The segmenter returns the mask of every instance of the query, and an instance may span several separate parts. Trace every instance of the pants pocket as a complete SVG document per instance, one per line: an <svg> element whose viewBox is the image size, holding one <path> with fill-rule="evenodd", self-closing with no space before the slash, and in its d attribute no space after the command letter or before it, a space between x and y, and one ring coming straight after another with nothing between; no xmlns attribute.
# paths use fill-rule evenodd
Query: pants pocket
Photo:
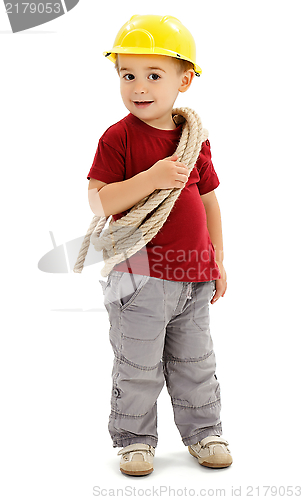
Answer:
<svg viewBox="0 0 303 500"><path fill-rule="evenodd" d="M136 298L147 282L149 278L149 276L142 275L123 272L121 272L121 277L118 283L117 288L117 294L121 310L124 311Z"/></svg>
<svg viewBox="0 0 303 500"><path fill-rule="evenodd" d="M104 304L106 308L107 309L108 309L108 305L112 303L118 304L118 296L117 294L118 284L121 278L123 273L118 271L114 271L112 270L109 274L107 278L107 281L99 280L103 290L104 300Z"/></svg>
<svg viewBox="0 0 303 500"><path fill-rule="evenodd" d="M193 321L196 326L202 331L200 332L205 332L205 337L204 342L207 343L207 338L209 334L210 321L209 318L209 304L215 292L215 280L205 282L198 282L195 288L195 294L192 311L193 311Z"/></svg>

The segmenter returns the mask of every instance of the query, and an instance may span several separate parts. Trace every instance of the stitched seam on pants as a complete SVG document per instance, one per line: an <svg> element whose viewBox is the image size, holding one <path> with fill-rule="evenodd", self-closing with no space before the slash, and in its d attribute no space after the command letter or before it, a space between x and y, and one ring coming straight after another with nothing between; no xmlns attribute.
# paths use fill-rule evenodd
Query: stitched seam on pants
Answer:
<svg viewBox="0 0 303 500"><path fill-rule="evenodd" d="M118 417L126 418L130 418L128 417L135 418L141 418L148 414L149 410L146 413L142 414L135 415L131 414L121 413L113 409L112 409L111 413L112 415L114 414L120 416Z"/></svg>
<svg viewBox="0 0 303 500"><path fill-rule="evenodd" d="M181 363L197 363L206 359L212 355L214 351L212 349L210 352L201 357L197 358L187 358L189 359L183 358L185 359L174 357L166 357L164 358L164 362L169 363L174 363L172 364Z"/></svg>
<svg viewBox="0 0 303 500"><path fill-rule="evenodd" d="M120 361L120 365L123 362L138 369L146 371L150 371L154 370L158 368L159 364L161 364L161 361L160 361L155 365L151 367L147 367L142 365L137 364L129 360L122 355L117 355L115 354L116 359Z"/></svg>
<svg viewBox="0 0 303 500"><path fill-rule="evenodd" d="M122 438L116 437L115 436L115 440L118 444L118 442L124 442L126 440L130 438L134 438L134 435L130 433L131 434L126 433ZM145 434L144 437L149 437L154 441L156 442L157 440L154 436L147 434ZM135 442L134 444L136 444Z"/></svg>
<svg viewBox="0 0 303 500"><path fill-rule="evenodd" d="M116 359L117 363L116 371L115 372L112 377L112 386L114 387L118 387L118 379L120 374L119 371L119 367L121 363L121 359L117 356L116 355L116 347L114 347L114 355ZM116 409L118 406L118 398L112 398L112 406L115 405ZM121 335L118 341L118 342L122 342ZM120 344L120 348L121 350L121 345L123 344Z"/></svg>
<svg viewBox="0 0 303 500"><path fill-rule="evenodd" d="M112 387L114 388L117 387L118 383L117 385L117 380L119 376L119 372L117 371L113 377ZM118 404L117 398L112 397L111 399L111 403L113 407L115 404L116 408Z"/></svg>
<svg viewBox="0 0 303 500"><path fill-rule="evenodd" d="M204 332L210 330L209 326L205 329L201 328L201 326L196 322L195 317L196 301L197 301L196 296L197 296L196 291L195 289L194 292L194 298L193 305L192 320L199 329ZM208 306L208 302L206 302L204 307L206 307Z"/></svg>
<svg viewBox="0 0 303 500"><path fill-rule="evenodd" d="M184 288L185 284L185 282L182 287L182 288L179 298L178 302L173 312L172 311L171 320L174 316L174 314L176 310L177 310L180 303Z"/></svg>
<svg viewBox="0 0 303 500"><path fill-rule="evenodd" d="M203 332L210 331L210 330L209 326L208 328L203 328L205 329L201 328L201 327L196 321L193 317L193 324L194 322L196 326Z"/></svg>
<svg viewBox="0 0 303 500"><path fill-rule="evenodd" d="M120 325L121 333L121 338L125 338L132 341L141 342L152 342L156 341L157 338L162 334L164 329L162 328L158 334L154 338L150 339L140 339L126 336L122 331L122 325Z"/></svg>
<svg viewBox="0 0 303 500"><path fill-rule="evenodd" d="M216 400L206 404L200 406L186 405L176 403L174 399L172 397L172 405L175 406L184 407L182 408L197 409L202 408L209 407L209 408L217 406L218 402L220 402L220 398L219 398Z"/></svg>
<svg viewBox="0 0 303 500"><path fill-rule="evenodd" d="M212 429L215 431L222 431L222 425L220 421L217 425L212 426L206 429L209 431ZM185 440L191 438L200 434L204 432L202 431L205 429L198 430L200 431L193 433L195 434L190 434L190 435L183 438L181 439Z"/></svg>

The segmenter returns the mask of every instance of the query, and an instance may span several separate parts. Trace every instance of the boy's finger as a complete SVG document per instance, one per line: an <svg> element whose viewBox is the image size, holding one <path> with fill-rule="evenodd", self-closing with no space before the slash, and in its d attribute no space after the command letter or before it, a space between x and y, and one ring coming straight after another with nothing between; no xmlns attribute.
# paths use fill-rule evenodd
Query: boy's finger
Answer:
<svg viewBox="0 0 303 500"><path fill-rule="evenodd" d="M216 292L211 301L211 304L215 303L218 299L219 299L220 295L216 290Z"/></svg>
<svg viewBox="0 0 303 500"><path fill-rule="evenodd" d="M178 162L176 164L177 167L184 167L182 168L186 169L187 172L189 172L187 167L184 163Z"/></svg>
<svg viewBox="0 0 303 500"><path fill-rule="evenodd" d="M166 158L166 160L172 161L176 161L178 159L178 155L174 154L171 156Z"/></svg>

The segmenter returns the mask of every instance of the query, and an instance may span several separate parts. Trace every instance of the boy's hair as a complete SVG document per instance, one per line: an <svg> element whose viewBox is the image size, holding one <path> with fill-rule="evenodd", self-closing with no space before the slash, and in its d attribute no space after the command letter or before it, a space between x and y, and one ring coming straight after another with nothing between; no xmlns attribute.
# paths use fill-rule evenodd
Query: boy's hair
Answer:
<svg viewBox="0 0 303 500"><path fill-rule="evenodd" d="M180 59L172 57L173 61L175 64L177 71L177 73L181 75L182 73L187 71L190 69L194 69L194 65L192 62L182 59ZM119 75L118 57L118 53L115 62L115 68Z"/></svg>

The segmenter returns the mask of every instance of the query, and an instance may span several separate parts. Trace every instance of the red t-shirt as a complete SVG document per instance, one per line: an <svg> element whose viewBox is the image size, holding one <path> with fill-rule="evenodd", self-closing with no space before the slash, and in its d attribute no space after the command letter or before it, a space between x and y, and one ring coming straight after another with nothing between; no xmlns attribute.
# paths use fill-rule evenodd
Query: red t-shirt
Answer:
<svg viewBox="0 0 303 500"><path fill-rule="evenodd" d="M113 269L131 273L145 275L163 279L176 281L195 282L208 281L221 278L218 266L215 262L214 248L211 241L207 227L206 213L200 195L205 194L215 189L220 184L212 163L209 139L202 144L197 162L163 226L150 242L131 257L116 265ZM130 113L121 120L107 129L100 139L93 163L86 179L92 178L107 183L119 182L130 178L148 169L158 161L172 155L176 150L182 131L182 124L172 130L163 130L152 127ZM112 216L116 220L127 214L127 211Z"/></svg>

